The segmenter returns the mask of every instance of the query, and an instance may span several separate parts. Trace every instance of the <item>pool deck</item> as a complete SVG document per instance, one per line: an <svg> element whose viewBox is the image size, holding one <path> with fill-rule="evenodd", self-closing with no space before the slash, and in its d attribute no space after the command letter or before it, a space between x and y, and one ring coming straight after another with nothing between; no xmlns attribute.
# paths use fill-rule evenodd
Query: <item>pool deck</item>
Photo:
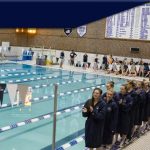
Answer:
<svg viewBox="0 0 150 150"><path fill-rule="evenodd" d="M87 68L86 70L81 67L76 67L68 65L63 65L62 71L63 70L75 71L78 72L87 73L100 75L112 77L125 79L130 80L136 80L143 81L143 79L147 80L148 82L148 78L140 77L131 77L127 76L117 75L111 73L109 74L102 70L100 70L94 71L92 67L91 68ZM36 66L35 60L31 60L33 61L18 61L17 63L23 64L27 64L31 65ZM60 69L59 66L60 65L52 65L50 66L40 66L42 67L51 68Z"/></svg>

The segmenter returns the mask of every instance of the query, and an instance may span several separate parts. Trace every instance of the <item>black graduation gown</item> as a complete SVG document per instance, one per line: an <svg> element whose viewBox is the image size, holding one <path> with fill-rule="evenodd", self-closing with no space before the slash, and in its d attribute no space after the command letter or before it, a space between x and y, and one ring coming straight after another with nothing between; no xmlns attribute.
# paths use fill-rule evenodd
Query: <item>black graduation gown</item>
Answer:
<svg viewBox="0 0 150 150"><path fill-rule="evenodd" d="M120 99L120 94L119 91L116 95L116 103L118 107L118 119L117 123L116 132L119 133L120 131L120 127L118 126L120 126L119 122L120 122L121 115L120 110L121 112L121 104L120 106L119 102L121 98Z"/></svg>
<svg viewBox="0 0 150 150"><path fill-rule="evenodd" d="M119 93L118 92L114 92L113 97L113 99L116 103L118 107L118 118L120 118L120 117L119 108L120 110L119 105L119 99L118 95ZM102 99L105 100L106 100L106 93L108 92L106 92L102 95ZM117 125L116 132L118 133L119 128L118 127L118 123Z"/></svg>
<svg viewBox="0 0 150 150"><path fill-rule="evenodd" d="M139 104L138 106L137 94L135 90L133 90L127 94L131 97L132 105L130 113L131 117L130 115L130 125L132 129L133 127L137 121L139 117L138 118L139 113L136 112L138 112Z"/></svg>
<svg viewBox="0 0 150 150"><path fill-rule="evenodd" d="M113 135L116 131L117 124L118 118L118 107L115 101L113 100L111 100L107 103L106 104L106 110L105 123L104 128L103 139L103 143L104 145L111 144L112 144L113 136ZM106 100L104 101L106 102Z"/></svg>
<svg viewBox="0 0 150 150"><path fill-rule="evenodd" d="M147 93L148 105L148 117L150 117L150 89L148 93Z"/></svg>
<svg viewBox="0 0 150 150"><path fill-rule="evenodd" d="M127 135L129 131L130 121L130 113L132 105L132 97L131 99L130 95L127 94L123 95L120 93L118 93L118 99L123 102L122 103L117 105L119 105L118 122L118 124L117 129L118 133Z"/></svg>
<svg viewBox="0 0 150 150"><path fill-rule="evenodd" d="M106 106L105 102L100 100L93 108L93 112L92 113L89 111L89 107L91 100L89 100L85 103L84 107L88 109L88 112L86 113L82 112L83 117L87 117L87 119L85 125L85 146L89 148L99 148L101 146L102 142L103 130L104 126L105 114L106 110Z"/></svg>
<svg viewBox="0 0 150 150"><path fill-rule="evenodd" d="M149 104L148 95L148 91L146 92L145 90L145 97L144 110L143 120L141 121L147 122L148 120L148 110Z"/></svg>
<svg viewBox="0 0 150 150"><path fill-rule="evenodd" d="M113 100L118 104L118 97L116 96L118 96L117 92L114 92L113 96ZM106 92L102 95L102 99L105 100L106 100L106 96L107 92Z"/></svg>
<svg viewBox="0 0 150 150"><path fill-rule="evenodd" d="M133 106L133 108L132 108L134 111L134 125L139 125L139 112L140 102L140 98L137 96L139 96L139 92L138 89L135 89L136 99L134 99Z"/></svg>
<svg viewBox="0 0 150 150"><path fill-rule="evenodd" d="M132 131L133 128L135 124L136 119L136 115L138 114L136 114L138 109L137 100L137 92L136 94L135 90L130 91L128 94L131 98L132 106L131 105L131 110L129 112L130 116L130 120L129 131L127 137L129 139L131 139Z"/></svg>
<svg viewBox="0 0 150 150"><path fill-rule="evenodd" d="M146 94L145 90L141 89L138 90L140 90L138 94L137 93L137 97L139 105L139 113L138 111L139 115L138 118L139 116L137 123L137 125L142 125L142 121L144 120L144 108L146 101Z"/></svg>
<svg viewBox="0 0 150 150"><path fill-rule="evenodd" d="M143 121L148 121L148 119L150 116L150 88L147 92L146 90L146 100L144 108L144 117Z"/></svg>

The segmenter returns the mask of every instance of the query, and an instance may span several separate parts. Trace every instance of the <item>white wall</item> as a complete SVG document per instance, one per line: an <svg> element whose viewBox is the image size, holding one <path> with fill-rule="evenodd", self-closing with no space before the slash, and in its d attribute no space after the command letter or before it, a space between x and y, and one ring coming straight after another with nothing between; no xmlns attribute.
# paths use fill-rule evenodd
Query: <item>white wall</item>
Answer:
<svg viewBox="0 0 150 150"><path fill-rule="evenodd" d="M36 58L39 54L40 56L43 55L48 55L48 59L53 59L53 62L56 62L56 57L60 58L60 52L63 50L47 49L43 49L42 47L40 48L32 48L33 52L34 50L34 55L33 59L37 59ZM11 46L11 50L10 52L6 52L5 51L6 55L16 56L20 56L21 59L23 50L27 50L31 47L23 47ZM86 53L80 52L76 52L77 56L75 59L75 62L79 61L82 62L83 60L83 55ZM88 56L88 62L91 62L93 65L94 60L96 56L96 54L88 53L87 52ZM65 62L63 63L68 64L68 62L70 58L70 52L72 51L64 51L65 55ZM98 54L100 55L98 55L100 65L102 63L102 59L103 55ZM113 56L113 58L119 58L117 59L122 60L125 58L123 57L117 56ZM148 59L142 59L146 62L150 62L150 60ZM136 61L140 60L140 58L134 58L134 61ZM130 57L125 57L129 60L132 58Z"/></svg>

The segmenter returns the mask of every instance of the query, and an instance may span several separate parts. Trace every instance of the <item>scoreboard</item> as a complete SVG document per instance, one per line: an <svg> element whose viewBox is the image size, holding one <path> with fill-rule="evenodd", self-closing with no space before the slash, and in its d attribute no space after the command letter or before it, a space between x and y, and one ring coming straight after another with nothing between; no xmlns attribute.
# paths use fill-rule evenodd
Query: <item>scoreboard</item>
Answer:
<svg viewBox="0 0 150 150"><path fill-rule="evenodd" d="M126 39L143 40L150 40L150 3L148 3L143 5L120 13L106 18L106 24L105 37L108 38L115 38Z"/></svg>

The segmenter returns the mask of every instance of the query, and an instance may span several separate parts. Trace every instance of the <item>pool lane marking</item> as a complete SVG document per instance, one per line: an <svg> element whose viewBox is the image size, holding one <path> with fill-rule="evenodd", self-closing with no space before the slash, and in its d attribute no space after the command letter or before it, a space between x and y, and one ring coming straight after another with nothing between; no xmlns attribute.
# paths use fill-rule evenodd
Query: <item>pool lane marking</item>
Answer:
<svg viewBox="0 0 150 150"><path fill-rule="evenodd" d="M23 82L34 81L41 80L52 79L60 77L59 74L57 77L56 75L54 76L40 77L28 78L15 80L11 80L5 81L6 80L0 81L0 83L4 83L4 84L8 83L12 83ZM66 76L65 74L64 76Z"/></svg>
<svg viewBox="0 0 150 150"><path fill-rule="evenodd" d="M51 83L47 84L41 84L39 86L39 84L31 87L34 89L38 89L39 88L53 86L54 84L55 83ZM68 84L74 83L81 82L82 82L82 80L76 80L72 81L68 81L60 83L58 81L56 84L61 85L65 84L63 85ZM8 93L7 89L6 91L5 89L4 93ZM34 78L30 79L33 80L33 79Z"/></svg>
<svg viewBox="0 0 150 150"><path fill-rule="evenodd" d="M81 136L76 138L67 143L66 143L61 146L55 149L58 150L64 150L68 149L68 148L78 144L79 143L85 140L85 135L83 135Z"/></svg>
<svg viewBox="0 0 150 150"><path fill-rule="evenodd" d="M52 117L53 112L52 112L50 113L49 113L42 115L32 118L30 118L20 122L11 124L12 125L8 125L0 128L0 133L10 130L14 129L21 126L25 126L25 125L41 121L42 120L48 119ZM58 116L59 115L63 115L61 114L66 113L76 110L80 110L83 106L84 103L80 103L82 104L78 104L74 106L68 107L70 108L65 108L57 111L56 115Z"/></svg>
<svg viewBox="0 0 150 150"><path fill-rule="evenodd" d="M74 89L74 90L61 93L60 92L58 96L61 97L68 95L71 95L73 93L77 93L87 91L91 89L98 88L101 86L104 86L104 84L99 84L95 86L86 87L81 89ZM37 97L32 99L31 102L42 102L46 100L46 102L49 98L53 98L54 97L53 93L52 95L46 95L41 97ZM11 103L7 103L9 104L2 104L2 106L0 108L1 109L9 107L11 107ZM18 105L16 104L12 105L14 106ZM21 102L20 104L22 104Z"/></svg>

